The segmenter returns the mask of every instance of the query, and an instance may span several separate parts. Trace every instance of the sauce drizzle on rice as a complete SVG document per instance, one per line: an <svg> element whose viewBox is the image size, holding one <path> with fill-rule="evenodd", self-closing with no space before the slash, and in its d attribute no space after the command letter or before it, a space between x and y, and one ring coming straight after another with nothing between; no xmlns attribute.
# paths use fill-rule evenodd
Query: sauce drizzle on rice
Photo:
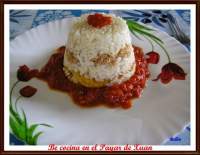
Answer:
<svg viewBox="0 0 200 155"><path fill-rule="evenodd" d="M112 18L108 16L102 15L104 14L94 13L96 14L89 15L87 18L87 20L88 24L96 28L101 28L105 26L110 25L112 22Z"/></svg>

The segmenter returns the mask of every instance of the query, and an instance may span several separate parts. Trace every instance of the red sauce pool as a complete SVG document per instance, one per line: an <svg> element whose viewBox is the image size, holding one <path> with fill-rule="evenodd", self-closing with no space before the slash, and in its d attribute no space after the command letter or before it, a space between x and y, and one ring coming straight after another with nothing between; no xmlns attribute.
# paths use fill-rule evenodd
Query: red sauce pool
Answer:
<svg viewBox="0 0 200 155"><path fill-rule="evenodd" d="M72 98L76 104L85 107L91 107L99 105L105 105L111 107L121 107L126 109L131 107L131 99L140 97L141 93L145 86L145 84L149 76L148 65L141 48L137 47L134 47L134 50L136 62L136 70L134 75L127 81L121 84L115 85L109 87L95 88L89 88L76 84L75 84L68 80L63 71L63 62L65 47L63 46L58 49L58 52L52 55L46 65L42 68L37 77L42 80L47 82L50 88L64 92L68 93Z"/></svg>

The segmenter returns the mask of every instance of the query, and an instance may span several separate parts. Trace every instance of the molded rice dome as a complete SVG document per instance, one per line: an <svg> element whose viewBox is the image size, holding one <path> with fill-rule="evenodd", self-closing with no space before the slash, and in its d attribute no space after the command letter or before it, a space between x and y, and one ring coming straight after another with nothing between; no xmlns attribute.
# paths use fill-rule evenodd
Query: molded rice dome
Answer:
<svg viewBox="0 0 200 155"><path fill-rule="evenodd" d="M135 58L132 45L128 27L125 20L112 14L102 14L97 13L93 14L86 14L74 19L68 36L64 58L64 65L63 69L66 75L69 79L75 83L80 84L87 87L101 87L114 84L119 84L127 80L134 74L135 68Z"/></svg>

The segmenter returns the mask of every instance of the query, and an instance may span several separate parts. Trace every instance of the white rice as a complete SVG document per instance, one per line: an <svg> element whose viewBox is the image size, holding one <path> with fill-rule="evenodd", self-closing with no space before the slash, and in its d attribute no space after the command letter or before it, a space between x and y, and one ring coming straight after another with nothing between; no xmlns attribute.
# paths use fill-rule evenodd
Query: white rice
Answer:
<svg viewBox="0 0 200 155"><path fill-rule="evenodd" d="M131 40L128 27L125 20L112 14L103 14L112 17L112 24L103 27L99 29L92 26L87 23L88 13L80 17L76 18L73 22L68 38L67 44L66 45L66 49L73 53L73 55L79 62L75 64L68 61L65 53L64 62L64 71L67 72L65 66L68 70L72 70L80 73L81 75L91 79L95 79L97 81L109 80L112 81L108 84L119 83L129 79L134 73L135 62L135 58L132 47ZM125 48L128 44L130 51L128 57L118 57L116 61L115 65L106 64L96 65L91 60L95 58L101 54L108 54L115 57L121 49Z"/></svg>

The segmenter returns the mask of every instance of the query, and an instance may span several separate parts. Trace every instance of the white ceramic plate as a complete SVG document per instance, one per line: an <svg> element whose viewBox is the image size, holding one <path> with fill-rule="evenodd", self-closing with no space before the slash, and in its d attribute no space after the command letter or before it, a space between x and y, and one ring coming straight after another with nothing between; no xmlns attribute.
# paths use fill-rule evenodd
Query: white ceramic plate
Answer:
<svg viewBox="0 0 200 155"><path fill-rule="evenodd" d="M155 65L150 65L151 76L147 87L144 91L141 98L134 100L132 108L125 110L120 108L112 109L103 106L92 108L81 108L73 103L68 95L49 89L46 83L35 79L25 83L21 82L14 91L14 99L18 96L18 90L28 84L37 88L38 92L33 97L20 100L19 104L25 111L29 123L46 123L50 124L55 128L50 128L42 127L37 130L43 130L44 134L39 137L38 144L120 144L161 144L167 138L178 132L189 122L190 106L190 59L190 55L186 49L177 41L165 33L158 30L154 34L163 40L171 56L173 61L181 66L188 75L186 80L174 80L165 86L159 82L152 82L151 79L155 78L160 72L162 66L167 63L166 57L162 50L157 45L154 50L159 53L161 58L159 64ZM65 44L71 21L71 19L64 19L41 25L19 36L10 43L10 84L12 85L16 80L16 72L19 66L25 64L32 68L41 68L47 61L52 53L53 49ZM151 46L145 39L139 40L132 35L133 44L142 47L145 53L151 51Z"/></svg>

